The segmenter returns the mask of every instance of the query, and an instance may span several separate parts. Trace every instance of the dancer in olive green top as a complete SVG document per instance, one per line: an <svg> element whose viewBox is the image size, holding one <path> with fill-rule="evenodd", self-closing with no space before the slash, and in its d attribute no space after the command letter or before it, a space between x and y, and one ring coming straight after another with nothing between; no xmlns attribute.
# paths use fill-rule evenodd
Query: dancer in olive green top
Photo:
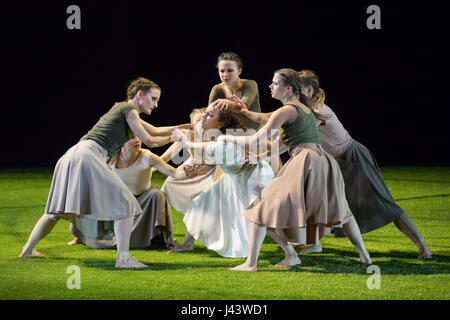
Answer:
<svg viewBox="0 0 450 320"><path fill-rule="evenodd" d="M249 251L247 260L243 264L231 269L241 271L256 271L259 252L268 227L274 229L280 240L285 243L285 258L275 266L281 267L297 265L301 263L296 252L289 243L305 243L305 229L308 218L313 217L315 223L319 224L321 231L321 235L325 235L325 227L336 226L342 226L345 232L358 251L361 263L370 264L371 260L362 240L358 226L348 206L345 196L343 179L336 161L321 148L314 116L301 93L298 74L294 69L282 69L275 72L271 86L272 97L282 102L284 106L272 113L267 122L257 133L249 137L222 136L217 139L250 145L259 143L258 139L272 136L278 128L280 140L289 150L291 157L270 183L264 188L260 197L243 213L250 222L249 233Z"/></svg>
<svg viewBox="0 0 450 320"><path fill-rule="evenodd" d="M118 152L124 143L131 138L132 132L136 135L149 147L161 146L170 142L170 136L175 127L155 127L140 119L139 113L151 114L154 109L158 107L161 90L154 82L144 78L138 78L129 85L127 92L127 101L115 104L78 143L68 150L59 160L55 168L45 211L35 226L20 255L22 258L42 255L33 249L40 240L49 234L60 218L73 219L74 215L80 215L95 220L114 220L114 228L117 239L117 253L116 268L141 268L147 266L130 258L129 250L130 236L134 216L139 215L142 211L135 197L119 177L109 170L106 163L107 156L111 156ZM191 124L178 127L189 128Z"/></svg>
<svg viewBox="0 0 450 320"><path fill-rule="evenodd" d="M238 108L238 103L231 98L234 96L238 97L245 105L250 110L256 112L261 112L258 87L256 81L247 79L241 79L240 76L242 72L242 63L240 58L236 53L230 52L225 52L220 54L217 61L217 66L221 83L214 86L210 93L208 105L217 100L218 100L217 107L224 111L232 111ZM260 124L236 112L235 116L241 123L244 127L249 128L258 129Z"/></svg>

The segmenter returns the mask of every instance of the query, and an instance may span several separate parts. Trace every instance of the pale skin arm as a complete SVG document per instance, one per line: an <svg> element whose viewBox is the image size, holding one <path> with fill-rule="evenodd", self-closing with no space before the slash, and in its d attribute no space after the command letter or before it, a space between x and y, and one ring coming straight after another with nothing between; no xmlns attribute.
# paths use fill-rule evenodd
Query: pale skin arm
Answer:
<svg viewBox="0 0 450 320"><path fill-rule="evenodd" d="M169 136L172 134L173 130L177 128L180 129L192 129L194 125L190 124L184 124L176 126L156 127L152 125L141 119L140 118L141 123L144 128L150 135L155 136Z"/></svg>
<svg viewBox="0 0 450 320"><path fill-rule="evenodd" d="M164 136L156 136L152 135L147 131L142 123L143 122L140 118L138 112L135 110L130 110L126 115L126 119L128 124L135 135L141 139L144 144L150 148L162 146L167 144L171 142L170 135ZM150 127L157 128L152 126Z"/></svg>
<svg viewBox="0 0 450 320"><path fill-rule="evenodd" d="M172 139L177 141L182 145L190 150L191 154L195 153L201 155L205 153L207 147L210 142L201 142L191 141L189 137L189 133L184 130L174 130L172 137ZM266 140L266 151L256 154L251 154L252 158L258 160L258 161L270 159L272 157L271 150L272 152L271 144L270 140ZM283 153L287 151L287 147L279 141L278 136L273 143L279 143L280 147L278 154Z"/></svg>
<svg viewBox="0 0 450 320"><path fill-rule="evenodd" d="M162 173L172 177L176 180L182 180L194 176L203 174L200 169L195 166L188 168L181 166L175 168L167 163L160 157L151 153L148 159L149 165Z"/></svg>
<svg viewBox="0 0 450 320"><path fill-rule="evenodd" d="M241 113L249 119L258 123L265 124L269 119L273 112L268 113L256 112L248 110L247 106L236 96L232 97L233 101L238 105L235 109L231 109L235 112Z"/></svg>
<svg viewBox="0 0 450 320"><path fill-rule="evenodd" d="M256 143L261 139L273 138L271 137L272 130L278 130L285 122L292 123L297 118L298 112L296 108L292 106L288 105L280 108L272 113L266 124L252 136L240 136L238 137L225 135L218 137L218 141L228 141L241 144L247 146L252 146Z"/></svg>
<svg viewBox="0 0 450 320"><path fill-rule="evenodd" d="M183 148L183 147L179 142L175 142L160 156L164 162L169 162L173 157L173 155L175 155L179 153Z"/></svg>
<svg viewBox="0 0 450 320"><path fill-rule="evenodd" d="M205 150L208 145L209 142L193 141L191 140L192 136L191 132L187 130L177 129L173 131L172 136L172 140L180 144L181 148L185 147L189 149L191 155L203 155Z"/></svg>

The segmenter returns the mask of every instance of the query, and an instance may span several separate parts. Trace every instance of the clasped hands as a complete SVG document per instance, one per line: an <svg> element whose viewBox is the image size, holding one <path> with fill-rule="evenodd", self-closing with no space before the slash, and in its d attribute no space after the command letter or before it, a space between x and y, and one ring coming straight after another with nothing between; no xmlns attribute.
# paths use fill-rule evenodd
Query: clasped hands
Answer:
<svg viewBox="0 0 450 320"><path fill-rule="evenodd" d="M231 98L227 99L218 99L209 105L213 108L218 108L222 111L227 112L233 112L238 113L246 111L248 111L248 109L246 106L238 96L234 95Z"/></svg>

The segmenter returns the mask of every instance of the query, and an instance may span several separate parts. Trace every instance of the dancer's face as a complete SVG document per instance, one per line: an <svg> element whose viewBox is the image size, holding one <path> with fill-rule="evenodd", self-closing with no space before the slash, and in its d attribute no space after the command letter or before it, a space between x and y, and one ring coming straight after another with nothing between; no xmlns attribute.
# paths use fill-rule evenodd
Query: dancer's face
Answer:
<svg viewBox="0 0 450 320"><path fill-rule="evenodd" d="M283 100L286 96L288 89L287 91L287 86L283 85L283 78L279 74L275 74L273 78L272 83L269 87L271 91L271 95L273 99Z"/></svg>
<svg viewBox="0 0 450 320"><path fill-rule="evenodd" d="M125 150L132 152L138 151L141 147L142 145L142 141L137 137L136 137L127 141L123 146Z"/></svg>
<svg viewBox="0 0 450 320"><path fill-rule="evenodd" d="M218 63L218 67L219 75L221 80L223 84L229 85L234 83L240 79L239 77L241 73L242 69L239 69L236 62L231 60L223 60Z"/></svg>
<svg viewBox="0 0 450 320"><path fill-rule="evenodd" d="M139 103L139 107L142 112L146 114L150 115L153 110L157 108L161 93L159 89L153 88L145 94L141 91L139 98L140 98Z"/></svg>
<svg viewBox="0 0 450 320"><path fill-rule="evenodd" d="M218 129L222 127L223 123L218 120L220 111L219 108L212 108L208 107L205 113L203 113L201 118L202 128L205 130L213 128L217 128Z"/></svg>

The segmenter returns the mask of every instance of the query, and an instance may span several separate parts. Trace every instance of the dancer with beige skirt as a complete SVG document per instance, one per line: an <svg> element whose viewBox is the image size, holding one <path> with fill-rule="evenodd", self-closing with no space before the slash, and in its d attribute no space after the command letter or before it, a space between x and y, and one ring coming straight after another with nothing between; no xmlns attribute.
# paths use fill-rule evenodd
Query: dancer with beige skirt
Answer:
<svg viewBox="0 0 450 320"><path fill-rule="evenodd" d="M239 271L256 271L259 252L267 231L272 229L278 237L277 243L284 242L285 258L275 266L285 267L300 264L301 262L296 252L290 243L306 244L305 227L309 218L313 218L313 222L319 225L319 236L327 234L327 227L342 226L349 239L355 246L359 254L361 263L370 264L371 260L362 240L359 229L346 200L343 179L337 163L321 146L314 115L307 105L305 98L301 93L300 80L297 71L290 69L281 69L276 71L270 86L272 97L282 102L283 106L271 114L266 124L255 134L249 137L221 136L217 141L230 141L251 146L261 139L274 136L279 129L279 139L288 150L291 157L270 183L263 189L260 197L243 214L250 221L249 228L249 250L247 259L243 264L231 269Z"/></svg>

